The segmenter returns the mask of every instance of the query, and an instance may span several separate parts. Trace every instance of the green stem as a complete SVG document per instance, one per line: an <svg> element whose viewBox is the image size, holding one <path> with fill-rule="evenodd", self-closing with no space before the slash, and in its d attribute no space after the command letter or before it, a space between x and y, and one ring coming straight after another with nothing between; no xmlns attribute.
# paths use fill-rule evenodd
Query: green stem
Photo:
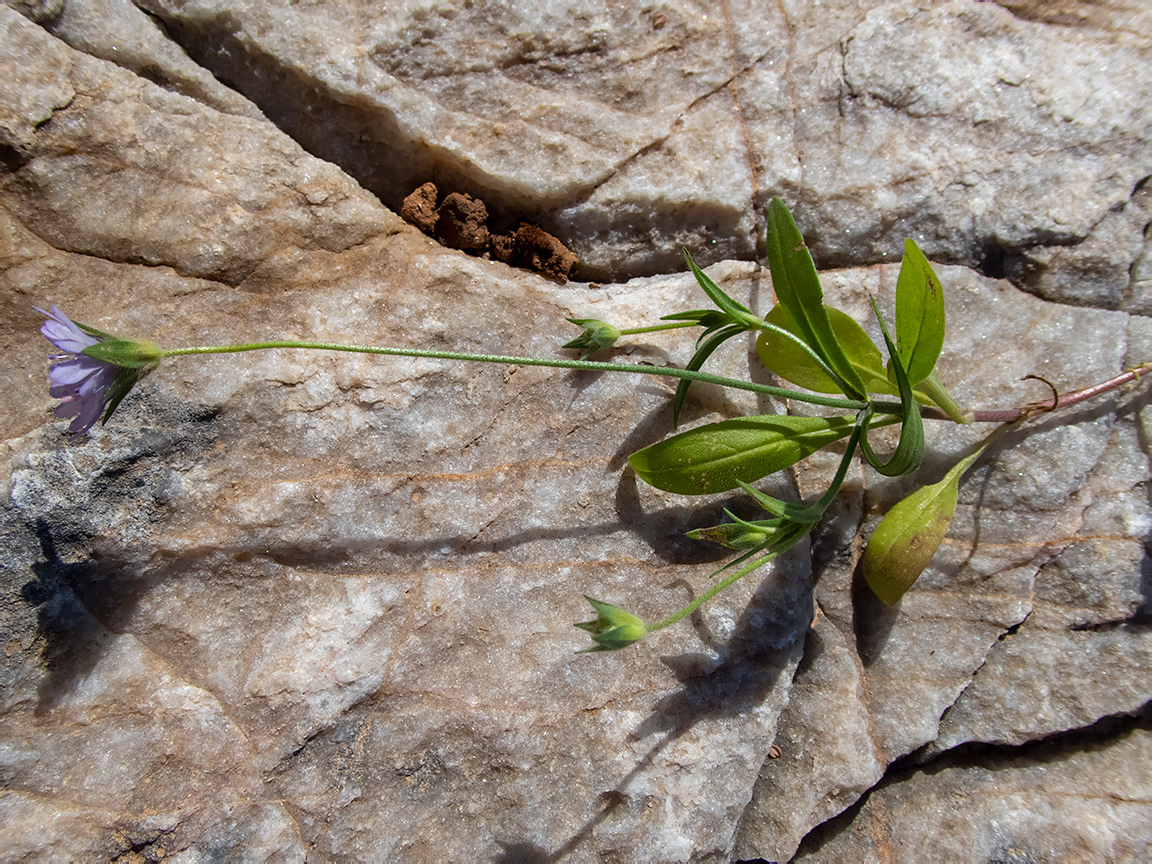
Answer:
<svg viewBox="0 0 1152 864"><path fill-rule="evenodd" d="M933 369L930 375L916 385L917 389L928 395L953 421L959 424L967 424L973 421L966 416L964 410L957 404L948 391L939 376L937 370Z"/></svg>
<svg viewBox="0 0 1152 864"><path fill-rule="evenodd" d="M686 369L645 366L629 364L560 359L551 359L444 351L392 348L290 340L272 340L268 341L218 346L200 346L161 351L163 357L230 353L281 348L340 351L353 353L492 363L499 364L573 369L597 372L619 372L685 379L748 391L783 399L791 399L845 410L858 411L866 407L865 403L853 400L809 394Z"/></svg>
<svg viewBox="0 0 1152 864"><path fill-rule="evenodd" d="M646 632L649 634L665 628L682 620L715 596L748 574L781 554L787 549L781 548L751 561L715 585L699 597L672 615L652 625L645 625ZM789 544L788 548L795 543Z"/></svg>
<svg viewBox="0 0 1152 864"><path fill-rule="evenodd" d="M692 321L685 321L669 324L648 326L624 329L618 331L621 336L634 335L699 326L698 322Z"/></svg>

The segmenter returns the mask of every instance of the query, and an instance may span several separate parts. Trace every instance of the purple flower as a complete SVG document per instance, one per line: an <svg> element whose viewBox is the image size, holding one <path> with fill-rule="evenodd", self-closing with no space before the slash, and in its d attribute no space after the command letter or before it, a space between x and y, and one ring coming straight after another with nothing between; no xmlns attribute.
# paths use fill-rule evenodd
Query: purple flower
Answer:
<svg viewBox="0 0 1152 864"><path fill-rule="evenodd" d="M58 418L73 418L68 430L75 438L88 431L104 413L105 422L130 389L157 364L161 355L158 348L151 343L124 340L76 324L53 305L50 313L34 307L49 318L41 328L41 333L62 353L51 357L52 363L49 371L50 395L62 401L54 410ZM104 346L99 352L105 359L84 352L98 345Z"/></svg>

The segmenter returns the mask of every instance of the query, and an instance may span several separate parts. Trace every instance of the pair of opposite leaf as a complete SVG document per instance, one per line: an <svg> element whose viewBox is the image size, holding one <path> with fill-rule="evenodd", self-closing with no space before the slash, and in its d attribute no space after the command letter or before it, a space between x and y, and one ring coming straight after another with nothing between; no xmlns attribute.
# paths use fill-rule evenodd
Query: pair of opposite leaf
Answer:
<svg viewBox="0 0 1152 864"><path fill-rule="evenodd" d="M925 449L919 404L936 404L957 422L967 422L934 370L944 339L944 304L941 284L915 243L908 239L897 286L895 343L876 310L890 359L885 365L880 350L855 319L823 303L823 294L812 259L786 206L776 198L769 206L767 258L778 303L763 320L728 296L686 257L697 282L720 310L697 310L665 316L665 320L693 321L705 327L688 368L699 369L720 344L744 331L759 330L756 347L763 364L784 380L818 393L841 393L860 404L856 418L765 415L715 422L671 437L634 453L629 459L640 478L662 490L691 495L724 492L741 486L769 511L771 519L748 522L731 515L733 522L691 533L745 552L721 571L761 551L778 553L796 542L815 523L839 487L858 443L869 465L890 476L909 473L919 467ZM895 603L926 567L944 537L956 505L958 480L979 454L979 450L956 466L942 482L919 490L892 509L875 531L863 560L869 586L887 603ZM842 438L853 436L833 485L813 508L799 508L756 492L746 485L791 465ZM888 462L880 461L867 442L868 429L901 421L900 443ZM900 395L900 414L875 416L869 393ZM690 382L682 381L673 408L677 420Z"/></svg>

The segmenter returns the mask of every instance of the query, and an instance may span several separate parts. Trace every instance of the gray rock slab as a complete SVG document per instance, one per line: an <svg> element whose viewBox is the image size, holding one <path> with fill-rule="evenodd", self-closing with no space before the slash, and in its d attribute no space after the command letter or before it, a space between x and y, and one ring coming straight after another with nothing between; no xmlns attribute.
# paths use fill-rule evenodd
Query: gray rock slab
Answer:
<svg viewBox="0 0 1152 864"><path fill-rule="evenodd" d="M772 149L771 170L726 149L758 94L777 106L802 106L841 44L794 27L787 72L757 14L732 8L720 26L710 13L652 15L631 64L681 99L668 109L642 86L611 137L595 131L608 97L568 70L595 66L609 95L618 87L625 12L592 10L536 49L530 26L515 51L495 41L485 55L475 13L424 16L428 36L305 8L187 6L163 19L191 57L210 65L196 46L242 47L230 82L291 131L184 85L162 87L51 26L95 7L0 9L0 842L25 857L729 860L790 858L813 827L845 811L907 753L951 767L949 749L984 742L1010 747L1120 717L1121 732L1052 760L1088 773L1081 811L1024 777L987 791L1006 776L994 760L957 771L947 794L979 796L1022 849L1058 825L1060 849L1122 851L1135 836L1147 761L1126 717L1148 700L1148 445L1152 417L1146 386L1124 390L1010 434L970 472L949 540L898 608L871 599L855 571L864 536L912 484L857 469L812 541L710 604L687 623L622 654L574 656L587 638L570 626L588 618L582 593L659 618L705 589L719 553L682 535L721 518L741 495L686 499L643 486L626 466L627 454L668 434L671 383L652 378L285 351L169 360L141 384L107 426L71 443L44 387L46 345L31 305L57 304L77 320L169 346L244 341L263 336L561 357L580 316L634 325L704 302L685 273L567 286L439 246L387 208L241 83L288 64L295 72L262 85L320 117L311 133L348 146L348 153L421 152L428 142L394 129L452 129L472 98L497 111L503 98L493 83L523 73L523 105L546 89L569 93L555 117L533 116L531 142L575 122L570 106L585 98L585 136L554 152L550 178L532 180L536 144L488 152L491 187L539 206L540 187L562 190L582 176L621 225L638 212L661 226L652 248L703 230L662 201L684 165L716 188L749 196L714 211L732 244L715 257L752 257L761 171L792 172L795 191L816 187L794 144ZM1035 373L1064 390L1088 386L1149 358L1148 318L1031 297L964 266L939 266L949 306L942 374L961 403L1003 408L1047 396ZM923 30L951 46L983 28L1028 52L1047 38L1091 48L1116 41L1111 63L1141 56L1141 9L1114 4L1090 25L1073 28L989 5L835 7L827 25L865 43L898 46ZM1108 198L1110 173L1129 217L1144 205L1129 181L1142 162L1132 136L1067 151L1086 155L1076 192L1087 210ZM890 316L898 268L893 263L828 271L827 301L858 317L876 338L867 295ZM695 387L684 418L687 424L789 408L743 392ZM736 298L765 313L771 307L771 282L753 261L717 260L708 272ZM932 424L921 481L932 481L979 439L982 430ZM898 191L858 211L860 231L902 233L906 185L877 173L873 183ZM491 118L442 138L447 176L478 176L466 154L492 143ZM653 366L683 365L692 354L684 334L649 334L617 356ZM774 494L811 499L835 469L835 453L768 482ZM365 64L355 33L415 45L400 70ZM677 32L717 49L662 69L643 52ZM770 381L747 340L727 344L710 369ZM1067 110L1133 119L1130 90ZM869 826L873 805L902 784L883 785L847 816L842 838ZM1097 777L1115 777L1120 804L1095 804ZM440 63L477 57L477 68L435 80ZM892 808L920 805L945 785L917 790ZM931 99L964 99L932 77ZM747 113L748 141L770 134ZM718 157L704 146L706 133L728 143ZM1018 819L1014 794L1040 815ZM826 234L812 245L836 261Z"/></svg>
<svg viewBox="0 0 1152 864"><path fill-rule="evenodd" d="M583 278L601 280L679 270L679 246L697 248L705 264L730 257L754 260L762 237L757 208L772 194L788 199L823 266L869 265L899 255L903 238L913 235L933 258L979 267L1059 301L1147 311L1146 287L1130 271L1145 253L1146 207L1133 198L1152 170L1149 11L1140 3L1060 4L1057 10L1034 4L865 2L620 5L591 0L554 7L420 4L370 7L149 0L142 4L190 56L241 92L310 151L340 165L395 211L408 193L426 181L481 197L501 221L537 220L581 257Z"/></svg>
<svg viewBox="0 0 1152 864"><path fill-rule="evenodd" d="M1051 745L1038 752L1011 756L992 752L977 766L958 759L931 773L918 773L887 784L873 792L850 825L826 825L795 860L799 862L838 862L1067 861L1146 861L1152 840L1149 792L1152 788L1152 736L1147 728L1134 729L1111 747Z"/></svg>

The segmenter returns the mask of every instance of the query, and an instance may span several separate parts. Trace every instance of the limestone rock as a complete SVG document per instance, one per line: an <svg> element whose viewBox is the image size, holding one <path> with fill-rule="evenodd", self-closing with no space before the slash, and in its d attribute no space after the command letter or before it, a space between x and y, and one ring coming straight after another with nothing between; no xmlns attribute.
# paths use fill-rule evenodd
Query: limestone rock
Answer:
<svg viewBox="0 0 1152 864"><path fill-rule="evenodd" d="M591 279L607 280L680 269L682 245L706 263L728 257L754 259L762 239L756 211L769 195L786 197L824 267L872 264L899 254L904 237L914 236L930 256L1022 280L1029 260L1049 272L1044 294L1060 300L1100 296L1119 309L1130 291L1128 270L1146 243L1136 229L1110 245L1097 229L1152 172L1149 123L1152 11L1135 0L1051 4L842 0L818 4L739 4L716 10L682 0L661 5L656 28L652 9L587 0L555 8L379 6L350 11L324 4L270 5L262 2L144 0L193 58L236 87L311 151L340 165L395 210L413 187L427 180L479 196L502 221L525 219L566 240ZM1052 273L1047 258L1092 245L1090 287Z"/></svg>
<svg viewBox="0 0 1152 864"><path fill-rule="evenodd" d="M1147 767L1152 757L1152 735L1146 727L1130 732L1112 747L1074 746L1053 744L1013 757L993 752L976 765L957 758L930 775L921 773L898 779L875 792L849 826L836 821L822 828L798 858L797 862L938 862L966 860L997 861L1145 861L1152 846L1148 798L1152 783ZM1131 772L1131 765L1144 765L1142 770Z"/></svg>
<svg viewBox="0 0 1152 864"><path fill-rule="evenodd" d="M0 838L16 857L84 858L661 861L812 858L867 860L876 837L901 861L1039 854L1042 839L1065 858L1139 858L1147 852L1148 552L1148 384L1031 423L998 444L966 477L950 538L911 594L887 610L860 584L855 565L869 527L914 483L854 469L831 513L807 542L677 626L624 653L580 656L586 594L659 618L705 589L721 554L682 535L747 506L740 494L688 500L643 486L626 466L626 454L669 433L671 383L657 378L285 350L169 359L132 393L112 422L72 445L51 413L36 305L54 303L87 325L176 347L280 337L558 357L574 316L639 326L705 301L676 258L678 241L707 246L711 278L756 311L771 308L771 282L753 259L763 197L786 193L824 264L826 297L878 335L867 297L893 313L897 242L911 233L931 254L1013 276L1056 304L964 266L940 266L950 321L941 372L961 403L999 408L1046 396L1034 373L1067 390L1096 383L1152 356L1150 319L1115 309L1144 309L1147 146L1147 10L1139 3L1078 4L730 5L727 18L682 4L634 10L618 3L518 13L501 7L364 7L150 2L163 31L121 6L134 60L106 59L91 5L0 7L0 431L0 642ZM502 225L540 216L601 274L677 270L676 274L568 285L444 247L387 210L427 178L496 203ZM684 423L792 409L748 393L694 385ZM693 337L676 331L622 341L615 358L656 368L688 362ZM983 430L932 423L922 481L937 479ZM765 483L774 495L812 500L836 466L834 452ZM714 372L767 381L749 341L732 340L708 362ZM146 72L145 56L170 58L163 75Z"/></svg>
<svg viewBox="0 0 1152 864"><path fill-rule="evenodd" d="M42 24L49 32L76 49L119 65L163 87L197 99L221 111L262 119L259 109L241 95L223 84L202 67L192 61L153 18L127 0L58 0L42 3L30 3L19 0L4 0L7 4L32 20Z"/></svg>

